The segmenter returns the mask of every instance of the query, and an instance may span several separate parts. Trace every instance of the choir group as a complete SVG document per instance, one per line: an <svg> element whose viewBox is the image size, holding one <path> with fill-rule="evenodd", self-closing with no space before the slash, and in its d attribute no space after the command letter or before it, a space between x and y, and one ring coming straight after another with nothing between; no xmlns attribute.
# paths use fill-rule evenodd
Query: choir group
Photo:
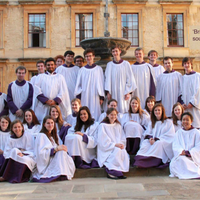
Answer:
<svg viewBox="0 0 200 200"><path fill-rule="evenodd" d="M107 177L113 179L125 179L124 172L128 172L130 167L143 168L155 167L159 168L170 167L170 177L177 177L181 179L187 179L200 178L200 120L200 74L192 70L192 60L186 57L181 62L186 74L182 75L173 69L173 58L165 57L163 61L164 67L156 63L159 54L153 49L148 53L149 63L144 62L142 48L135 49L136 62L132 65L120 57L121 51L118 46L114 46L111 50L114 59L108 63L104 74L101 67L93 63L95 56L93 49L85 49L84 55L87 65L82 67L73 65L74 52L66 51L64 55L65 63L57 67L55 59L51 58L37 62L38 75L33 77L30 82L24 80L26 68L20 65L16 70L17 80L9 84L7 94L0 93L0 181L8 181L12 183L17 183L29 181L45 183L60 180L72 180L76 168L85 169L104 167L107 173ZM135 155L134 160L130 164L130 155ZM80 56L76 56L80 60L84 59Z"/></svg>

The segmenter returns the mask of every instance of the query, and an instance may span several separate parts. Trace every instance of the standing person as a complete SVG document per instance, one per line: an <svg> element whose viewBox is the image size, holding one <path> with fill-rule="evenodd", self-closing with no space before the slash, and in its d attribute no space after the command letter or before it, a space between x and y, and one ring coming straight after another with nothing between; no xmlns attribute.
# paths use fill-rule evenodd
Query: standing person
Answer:
<svg viewBox="0 0 200 200"><path fill-rule="evenodd" d="M118 46L113 46L111 50L113 58L113 61L110 61L107 65L105 73L105 90L107 93L107 97L108 101L111 99L116 99L118 103L118 109L117 109L120 113L124 113L128 111L128 107L131 95L136 89L137 87L135 81L134 76L132 72L131 67L128 61L122 60L120 54L121 54L121 50Z"/></svg>
<svg viewBox="0 0 200 200"><path fill-rule="evenodd" d="M55 67L56 67L54 58L49 57L45 62L45 64L47 71L45 74L40 74L36 80L34 93L35 99L34 97L33 109L40 123L46 115L48 115L50 108L50 106L55 105L59 105L61 109L63 119L65 120L70 113L71 115L71 109L68 91L64 77L60 74L56 74L55 71Z"/></svg>
<svg viewBox="0 0 200 200"><path fill-rule="evenodd" d="M79 68L78 66L74 66L72 63L74 58L74 52L72 51L66 51L64 55L65 59L65 64L56 69L56 72L63 75L68 89L70 101L75 98L74 93L74 92L76 84Z"/></svg>
<svg viewBox="0 0 200 200"><path fill-rule="evenodd" d="M123 175L123 172L128 172L129 170L129 163L130 165L129 157L125 149L126 147L126 140L125 135L119 121L117 119L117 110L114 108L108 108L107 113L106 111L107 116L106 117L99 126L98 129L98 138L97 153L97 157L100 168L101 167L105 166L106 167L107 177L113 179L123 179L127 178Z"/></svg>
<svg viewBox="0 0 200 200"><path fill-rule="evenodd" d="M182 105L178 102L179 103L174 104L172 111L172 117L173 123L175 130L176 133L179 129L183 128L182 127L181 116L184 112L184 109Z"/></svg>
<svg viewBox="0 0 200 200"><path fill-rule="evenodd" d="M167 166L173 156L172 145L173 139L174 141L175 132L173 124L171 120L167 118L163 105L159 103L154 106L151 116L151 121L148 126L147 130L145 132L144 141L143 141L139 150L137 154L134 158L135 162L134 161L134 166L136 166L144 168Z"/></svg>
<svg viewBox="0 0 200 200"><path fill-rule="evenodd" d="M155 72L155 77L157 80L157 77L165 71L164 67L163 66L156 63L157 61L158 56L158 52L154 50L152 50L148 52L149 64L151 64Z"/></svg>
<svg viewBox="0 0 200 200"><path fill-rule="evenodd" d="M153 68L151 64L144 62L144 53L142 49L143 48L136 48L135 51L136 62L132 65L132 69L135 79L137 87L137 89L135 93L132 95L137 96L138 96L141 102L141 106L144 110L146 98L149 96L155 96L155 90L156 84L155 73Z"/></svg>
<svg viewBox="0 0 200 200"><path fill-rule="evenodd" d="M77 55L74 59L74 64L80 68L84 66L83 63L84 65L84 59L81 55Z"/></svg>
<svg viewBox="0 0 200 200"><path fill-rule="evenodd" d="M31 175L31 173L35 167L36 164L34 160L34 140L31 134L29 133L25 133L24 130L22 122L19 120L14 120L11 124L11 136L8 141L5 149L3 154L6 160L5 161L1 169L0 174L0 182L3 181L8 181L11 183L15 183L28 182Z"/></svg>
<svg viewBox="0 0 200 200"><path fill-rule="evenodd" d="M174 142L173 143L173 150L174 156L170 164L170 177L177 177L180 179L191 179L200 178L200 147L200 131L196 129L191 125L193 120L193 116L188 112L186 112L181 115L181 119L183 128L178 130L176 133Z"/></svg>
<svg viewBox="0 0 200 200"><path fill-rule="evenodd" d="M65 63L65 59L64 56L60 55L57 55L55 58L56 64L56 68L58 68L58 67L63 65Z"/></svg>
<svg viewBox="0 0 200 200"><path fill-rule="evenodd" d="M80 109L77 116L77 121L75 127L71 127L68 131L68 133L66 137L65 138L65 144L68 148L69 155L74 159L75 164L77 168L81 168L86 169L90 168L99 167L97 162L96 159L96 154L97 136L97 132L98 122L94 122L94 120L91 115L90 110L85 106L84 106L80 108Z"/></svg>
<svg viewBox="0 0 200 200"><path fill-rule="evenodd" d="M103 71L101 67L95 64L94 63L95 54L93 50L91 49L86 49L84 52L84 56L87 62L87 65L81 68L79 72L76 85L74 95L80 97L82 106L87 106L90 110L91 113L95 120L99 120L98 119L101 113L101 109L100 105L103 103L104 99L104 80Z"/></svg>
<svg viewBox="0 0 200 200"><path fill-rule="evenodd" d="M173 59L170 57L165 57L163 60L166 71L162 74L158 76L157 81L156 96L156 100L157 102L161 102L165 108L167 118L168 117L172 117L172 108L175 103L180 102L181 102L182 88L182 75L178 72L174 70L173 69Z"/></svg>
<svg viewBox="0 0 200 200"><path fill-rule="evenodd" d="M36 159L37 167L33 174L33 182L39 182L46 183L54 181L69 180L73 178L75 170L75 166L72 158L68 155L67 151L67 147L64 145L60 145L58 144L58 140L55 123L52 117L48 116L47 115L44 119L42 124L42 128L40 132L37 136L35 143L35 151L34 149Z"/></svg>
<svg viewBox="0 0 200 200"><path fill-rule="evenodd" d="M11 121L15 120L17 118L21 120L22 122L23 118L23 112L27 109L28 109L32 106L33 94L33 88L32 84L25 80L26 68L22 66L20 66L16 68L16 70L17 80L10 83L8 87L7 94L7 100L9 111L9 117Z"/></svg>
<svg viewBox="0 0 200 200"><path fill-rule="evenodd" d="M200 84L200 74L192 70L192 61L190 58L186 57L182 60L182 66L184 67L185 71L185 75L183 76L182 95L182 99L184 103L184 109L192 114L194 119L192 123L192 124L194 127L199 129L200 127Z"/></svg>
<svg viewBox="0 0 200 200"><path fill-rule="evenodd" d="M34 86L36 79L37 78L39 74L41 74L45 73L46 68L45 65L44 61L43 60L39 60L38 62L37 60L36 66L38 71L38 75L33 76L30 81L32 84Z"/></svg>
<svg viewBox="0 0 200 200"><path fill-rule="evenodd" d="M9 111L7 103L7 95L4 93L0 92L0 117L5 116L3 115L8 115L9 113ZM1 87L1 82L0 85Z"/></svg>
<svg viewBox="0 0 200 200"><path fill-rule="evenodd" d="M11 122L8 116L2 116L0 119L0 170L5 160L4 156L3 155L5 148L7 145L7 143L10 137L10 128Z"/></svg>

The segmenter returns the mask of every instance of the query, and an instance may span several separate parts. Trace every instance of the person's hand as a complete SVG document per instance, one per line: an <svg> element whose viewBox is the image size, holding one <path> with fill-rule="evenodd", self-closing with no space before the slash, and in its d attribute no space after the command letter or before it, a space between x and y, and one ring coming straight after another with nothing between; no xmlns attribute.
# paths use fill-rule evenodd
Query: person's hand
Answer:
<svg viewBox="0 0 200 200"><path fill-rule="evenodd" d="M0 155L3 154L3 150L0 149Z"/></svg>
<svg viewBox="0 0 200 200"><path fill-rule="evenodd" d="M100 105L102 105L104 101L104 100L101 99L100 101Z"/></svg>
<svg viewBox="0 0 200 200"><path fill-rule="evenodd" d="M66 127L69 126L73 126L71 124L67 123L63 125Z"/></svg>
<svg viewBox="0 0 200 200"><path fill-rule="evenodd" d="M183 108L186 109L187 109L187 105L185 104L183 104Z"/></svg>
<svg viewBox="0 0 200 200"><path fill-rule="evenodd" d="M57 145L57 151L66 151L67 153L68 149L67 151L67 146L63 145L59 145L58 147Z"/></svg>
<svg viewBox="0 0 200 200"><path fill-rule="evenodd" d="M115 145L115 146L121 149L124 149L124 145L119 143L118 143L116 144Z"/></svg>
<svg viewBox="0 0 200 200"><path fill-rule="evenodd" d="M16 154L19 155L21 157L23 157L23 153L19 152L21 153Z"/></svg>
<svg viewBox="0 0 200 200"><path fill-rule="evenodd" d="M185 151L184 149L180 155L186 155L185 152Z"/></svg>
<svg viewBox="0 0 200 200"><path fill-rule="evenodd" d="M79 131L78 131L74 133L77 134L81 136L85 135L81 132Z"/></svg>
<svg viewBox="0 0 200 200"><path fill-rule="evenodd" d="M107 96L108 101L113 97L111 95L108 91Z"/></svg>
<svg viewBox="0 0 200 200"><path fill-rule="evenodd" d="M152 138L150 138L149 141L152 146L155 142L156 141Z"/></svg>
<svg viewBox="0 0 200 200"><path fill-rule="evenodd" d="M22 117L23 115L23 110L20 109L16 111L16 116L18 117Z"/></svg>
<svg viewBox="0 0 200 200"><path fill-rule="evenodd" d="M126 94L125 96L125 100L129 100L129 99L131 95L130 94Z"/></svg>
<svg viewBox="0 0 200 200"><path fill-rule="evenodd" d="M187 106L188 110L189 109L193 107L191 103L190 102Z"/></svg>
<svg viewBox="0 0 200 200"><path fill-rule="evenodd" d="M47 100L49 101L46 101L46 104L50 106L51 106L51 100Z"/></svg>

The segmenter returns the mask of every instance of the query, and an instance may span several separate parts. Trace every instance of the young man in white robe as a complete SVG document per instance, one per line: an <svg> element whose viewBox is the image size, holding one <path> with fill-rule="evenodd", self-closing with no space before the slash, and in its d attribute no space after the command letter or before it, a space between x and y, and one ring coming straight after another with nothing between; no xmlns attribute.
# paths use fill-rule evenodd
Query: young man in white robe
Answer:
<svg viewBox="0 0 200 200"><path fill-rule="evenodd" d="M194 127L199 129L200 127L200 74L192 70L192 63L191 59L186 57L186 58L183 59L182 64L185 70L185 75L183 76L182 91L182 99L184 103L183 106L185 110L191 112L191 115L192 113L194 119L192 123L192 124Z"/></svg>
<svg viewBox="0 0 200 200"><path fill-rule="evenodd" d="M45 73L46 68L45 65L44 61L43 60L39 60L38 62L37 60L36 66L38 71L38 75L33 76L30 81L32 84L34 86L36 79L37 78L39 74L41 74Z"/></svg>
<svg viewBox="0 0 200 200"><path fill-rule="evenodd" d="M17 80L10 83L8 87L7 94L7 103L9 110L9 117L11 121L13 121L18 118L19 119L22 121L23 119L23 112L27 109L28 109L32 106L33 94L33 88L32 84L25 80L26 68L22 66L18 66L16 70Z"/></svg>
<svg viewBox="0 0 200 200"><path fill-rule="evenodd" d="M55 105L59 105L62 115L63 119L66 120L67 116L72 113L71 112L71 108L68 91L64 77L60 74L56 74L55 69L56 66L55 61L53 58L48 58L45 62L46 68L47 70L45 74L40 74L37 78L35 83L34 92L34 96L33 109L40 123L42 122L43 118L47 115L48 115L50 108L50 106Z"/></svg>
<svg viewBox="0 0 200 200"><path fill-rule="evenodd" d="M81 68L85 65L83 65L84 63L84 59L81 55L77 55L74 59L74 64L80 68Z"/></svg>
<svg viewBox="0 0 200 200"><path fill-rule="evenodd" d="M161 102L165 108L166 113L167 117L172 117L172 109L174 104L178 102L182 103L181 99L182 91L182 75L178 72L174 70L173 69L173 59L170 57L165 57L163 61L166 71L160 75L158 76L157 81L156 96L156 100L157 102Z"/></svg>
<svg viewBox="0 0 200 200"><path fill-rule="evenodd" d="M136 91L133 94L133 96L138 96L141 102L141 106L143 110L145 108L145 104L146 98L152 95L153 96L155 96L156 84L155 73L153 68L151 64L144 62L144 58L143 60L144 54L142 48L136 48L135 52L136 62L132 65L131 65L134 77L135 77L135 79L137 87Z"/></svg>
<svg viewBox="0 0 200 200"><path fill-rule="evenodd" d="M64 76L68 90L70 99L70 102L73 98L74 100L74 92L76 84L79 68L79 67L72 64L74 57L74 52L72 51L66 51L64 55L65 60L65 64L64 64L56 69L56 71L58 74L62 74Z"/></svg>
<svg viewBox="0 0 200 200"><path fill-rule="evenodd" d="M93 118L97 121L98 120L101 113L101 107L100 107L104 100L104 79L102 67L95 64L94 63L95 54L93 50L91 49L86 49L84 52L84 56L87 62L87 65L81 68L79 71L76 85L74 95L81 99L81 102L82 106L86 106L89 108Z"/></svg>
<svg viewBox="0 0 200 200"><path fill-rule="evenodd" d="M164 67L161 65L157 64L158 52L154 50L152 50L148 52L149 64L151 64L155 72L155 77L157 80L157 77L165 71Z"/></svg>
<svg viewBox="0 0 200 200"><path fill-rule="evenodd" d="M131 95L136 89L137 87L135 81L135 79L132 72L130 64L128 61L122 60L120 56L121 52L120 48L116 46L113 46L111 50L113 58L113 61L110 61L107 65L105 73L105 90L107 94L107 98L108 102L112 98L117 100L118 104L118 109L117 109L120 113L124 113L128 111L128 108Z"/></svg>
<svg viewBox="0 0 200 200"><path fill-rule="evenodd" d="M173 150L174 156L170 164L170 177L177 177L180 179L189 179L200 178L200 147L200 131L196 129L191 125L193 120L193 116L188 112L186 112L182 114L181 119L183 128L178 130L175 135L175 138L172 146Z"/></svg>

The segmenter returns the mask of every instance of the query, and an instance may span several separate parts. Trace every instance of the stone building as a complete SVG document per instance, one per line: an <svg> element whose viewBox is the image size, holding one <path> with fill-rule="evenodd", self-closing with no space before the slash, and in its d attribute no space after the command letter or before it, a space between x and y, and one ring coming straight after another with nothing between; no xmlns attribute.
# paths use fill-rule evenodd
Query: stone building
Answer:
<svg viewBox="0 0 200 200"><path fill-rule="evenodd" d="M66 50L72 49L78 55L83 53L83 49L80 46L80 41L85 38L96 37L103 36L105 31L105 20L104 16L105 10L106 0L0 0L0 77L1 87L0 91L6 92L8 84L15 79L15 70L17 66L22 65L27 66L28 72L25 79L29 80L34 72L36 72L36 68L35 64L38 59L44 59L48 57L54 57L59 54L63 54ZM143 47L146 57L149 50L154 49L158 51L160 63L164 56L172 56L174 60L175 69L182 70L181 61L183 57L188 56L193 57L193 69L200 72L200 0L108 0L108 10L109 14L108 23L108 28L112 37L124 37L132 41L132 46L124 57L132 63L136 60L133 55L135 47Z"/></svg>

